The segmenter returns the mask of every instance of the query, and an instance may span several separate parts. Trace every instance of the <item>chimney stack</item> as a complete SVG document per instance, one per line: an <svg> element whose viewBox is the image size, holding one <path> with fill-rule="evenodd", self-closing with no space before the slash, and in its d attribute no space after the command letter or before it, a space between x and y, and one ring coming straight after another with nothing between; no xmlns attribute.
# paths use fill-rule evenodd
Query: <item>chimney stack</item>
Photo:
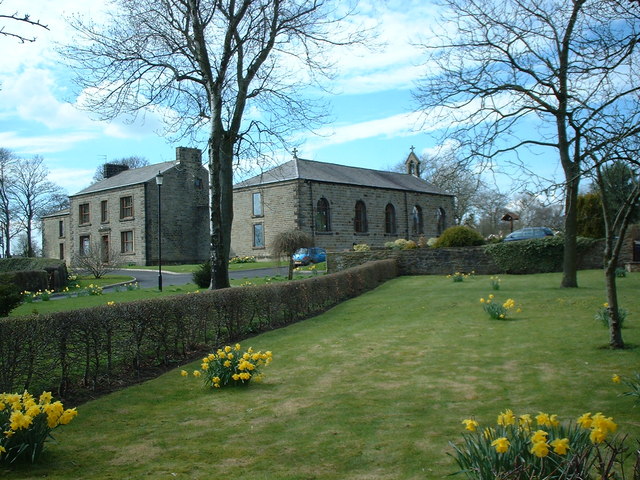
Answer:
<svg viewBox="0 0 640 480"><path fill-rule="evenodd" d="M105 179L112 177L124 171L129 169L129 167L125 165L120 164L106 163L103 168L103 175Z"/></svg>

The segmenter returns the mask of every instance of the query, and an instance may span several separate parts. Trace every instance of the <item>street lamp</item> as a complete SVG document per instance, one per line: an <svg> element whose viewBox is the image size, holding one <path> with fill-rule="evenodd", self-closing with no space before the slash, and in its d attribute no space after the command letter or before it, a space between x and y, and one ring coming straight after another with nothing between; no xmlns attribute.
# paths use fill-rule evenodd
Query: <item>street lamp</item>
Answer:
<svg viewBox="0 0 640 480"><path fill-rule="evenodd" d="M159 171L155 178L158 189L158 288L161 293L162 289L162 273L161 269L162 263L162 250L161 245L162 241L161 232L161 187L163 183L163 174Z"/></svg>

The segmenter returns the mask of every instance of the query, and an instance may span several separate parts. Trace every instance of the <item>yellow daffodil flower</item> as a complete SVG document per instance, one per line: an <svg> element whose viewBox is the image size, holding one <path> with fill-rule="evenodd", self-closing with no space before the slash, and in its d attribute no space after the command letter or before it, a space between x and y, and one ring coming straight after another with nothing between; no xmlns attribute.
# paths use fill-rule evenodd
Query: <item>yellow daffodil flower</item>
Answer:
<svg viewBox="0 0 640 480"><path fill-rule="evenodd" d="M476 431L477 427L480 426L478 422L472 419L466 419L461 422L465 425L465 429L469 431Z"/></svg>
<svg viewBox="0 0 640 480"><path fill-rule="evenodd" d="M546 457L548 455L549 451L549 446L550 445L545 442L536 442L538 443L534 443L530 451L531 453L540 458Z"/></svg>
<svg viewBox="0 0 640 480"><path fill-rule="evenodd" d="M185 370L181 370L181 376L186 377L188 376L188 372Z"/></svg>
<svg viewBox="0 0 640 480"><path fill-rule="evenodd" d="M612 377L612 379L613 383L617 383L617 384L621 383L621 378L618 374L614 374Z"/></svg>
<svg viewBox="0 0 640 480"><path fill-rule="evenodd" d="M563 438L561 439L556 439L551 442L550 441L550 446L553 447L553 451L558 454L561 455L565 455L569 449L569 439L567 438Z"/></svg>
<svg viewBox="0 0 640 480"><path fill-rule="evenodd" d="M514 425L516 420L516 418L512 411L513 410L507 409L506 411L499 414L497 421L498 425L502 425L505 426L510 425Z"/></svg>
<svg viewBox="0 0 640 480"><path fill-rule="evenodd" d="M496 439L491 443L491 446L495 447L496 452L500 453L504 453L508 451L510 444L509 440L505 437L501 437Z"/></svg>
<svg viewBox="0 0 640 480"><path fill-rule="evenodd" d="M532 436L531 438L531 442L534 443L546 442L547 440L548 432L542 430L537 430Z"/></svg>
<svg viewBox="0 0 640 480"><path fill-rule="evenodd" d="M581 427L587 429L591 428L592 422L592 420L593 422L590 411L580 416L577 420L577 424Z"/></svg>

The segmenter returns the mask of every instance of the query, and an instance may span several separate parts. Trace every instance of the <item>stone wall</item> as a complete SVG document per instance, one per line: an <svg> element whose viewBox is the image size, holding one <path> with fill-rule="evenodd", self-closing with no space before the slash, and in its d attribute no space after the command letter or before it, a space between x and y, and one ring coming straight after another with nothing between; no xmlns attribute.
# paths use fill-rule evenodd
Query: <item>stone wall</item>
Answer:
<svg viewBox="0 0 640 480"><path fill-rule="evenodd" d="M425 248L406 250L392 250L386 249L372 250L368 252L331 252L328 256L327 266L329 274L359 265L368 261L395 258L398 263L400 275L447 275L456 272L469 273L473 271L477 274L488 275L500 273L498 268L490 257L484 253L484 247L466 247L464 248L443 248L439 249Z"/></svg>
<svg viewBox="0 0 640 480"><path fill-rule="evenodd" d="M439 236L436 220L436 210L442 208L445 212L445 229L453 223L453 197L448 196L379 188L305 181L301 184L300 195L300 228L310 233L314 237L315 245L331 251L350 249L354 243L358 244L365 243L373 247L383 247L386 242L402 238L418 241L421 235L412 231L412 211L415 204L422 209L423 223L423 236L427 238ZM324 197L330 204L330 232L316 232L314 220L318 201ZM355 206L360 199L366 206L368 229L367 233L357 233L354 228ZM396 215L396 233L390 234L385 233L385 209L388 204L394 205Z"/></svg>
<svg viewBox="0 0 640 480"><path fill-rule="evenodd" d="M279 232L299 228L298 221L298 185L297 180L275 184L258 186L234 190L234 218L231 237L231 256L254 256L258 258L266 258L271 255L270 248L274 238ZM254 225L261 224L264 232L264 246L254 246L253 236ZM258 215L253 214L253 193L260 193L262 214Z"/></svg>
<svg viewBox="0 0 640 480"><path fill-rule="evenodd" d="M47 216L42 219L42 256L46 258L54 258L64 260L68 265L69 255L69 247L67 239L69 234L68 230L69 226L69 210ZM60 228L60 222L62 222L62 228Z"/></svg>
<svg viewBox="0 0 640 480"><path fill-rule="evenodd" d="M202 166L200 149L179 147L176 150L176 166L164 172L161 190L162 215L161 219L162 251L162 264L202 263L209 257L210 251L209 187L208 170ZM146 229L147 233L145 263L151 265L158 265L158 187L154 178L145 184L147 201L146 206Z"/></svg>
<svg viewBox="0 0 640 480"><path fill-rule="evenodd" d="M468 273L473 272L482 275L504 274L489 255L485 253L483 245L478 247L446 248L423 248L406 250L375 249L368 252L329 252L327 263L328 273L332 273L356 266L372 260L378 260L390 258L397 258L400 275L446 275L458 272ZM599 241L588 251L583 254L579 260L578 269L597 269L603 267L603 255L604 245L603 241ZM620 265L625 265L621 260Z"/></svg>

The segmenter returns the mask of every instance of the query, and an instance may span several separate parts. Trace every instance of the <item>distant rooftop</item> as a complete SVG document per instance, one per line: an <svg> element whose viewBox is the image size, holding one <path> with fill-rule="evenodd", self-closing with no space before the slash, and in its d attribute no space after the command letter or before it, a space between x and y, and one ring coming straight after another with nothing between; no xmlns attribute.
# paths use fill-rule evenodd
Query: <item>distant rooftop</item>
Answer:
<svg viewBox="0 0 640 480"><path fill-rule="evenodd" d="M92 193L117 188L141 184L154 179L158 172L164 173L167 170L176 165L176 161L170 161L123 171L111 177L107 178L95 183L71 196L75 196Z"/></svg>
<svg viewBox="0 0 640 480"><path fill-rule="evenodd" d="M293 159L272 169L248 179L235 185L233 189L238 189L299 179L321 182L363 186L452 196L449 193L413 175L347 166L302 159L295 157Z"/></svg>

